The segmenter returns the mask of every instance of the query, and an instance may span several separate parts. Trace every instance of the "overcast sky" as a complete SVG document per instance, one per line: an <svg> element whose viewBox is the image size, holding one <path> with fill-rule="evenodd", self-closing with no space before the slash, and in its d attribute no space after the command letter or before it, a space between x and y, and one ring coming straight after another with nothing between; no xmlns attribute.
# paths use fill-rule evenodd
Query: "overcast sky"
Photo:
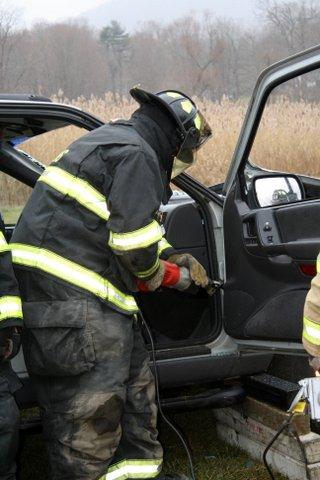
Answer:
<svg viewBox="0 0 320 480"><path fill-rule="evenodd" d="M68 17L76 16L98 5L106 2L106 0L3 0L0 2L11 6L15 6L18 12L21 13L21 22L24 22L29 25L37 20L44 20L53 21Z"/></svg>
<svg viewBox="0 0 320 480"><path fill-rule="evenodd" d="M156 18L161 19L165 22L170 21L191 11L198 13L209 10L218 17L229 18L250 25L256 18L254 14L254 6L257 0L167 0L0 0L0 6L4 4L16 9L19 19L18 26L29 26L38 21L47 21L51 22L75 18L84 18L100 29L102 19L104 24L114 18L120 22L124 27L130 30L141 22ZM144 6L138 9L138 4Z"/></svg>

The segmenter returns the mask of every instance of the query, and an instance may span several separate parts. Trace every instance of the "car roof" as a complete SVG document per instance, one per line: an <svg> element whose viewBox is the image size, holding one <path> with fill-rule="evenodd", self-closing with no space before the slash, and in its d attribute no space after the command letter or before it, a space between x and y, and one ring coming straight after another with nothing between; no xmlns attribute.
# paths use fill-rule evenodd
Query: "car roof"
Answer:
<svg viewBox="0 0 320 480"><path fill-rule="evenodd" d="M73 124L77 125L77 122L70 122L70 116L83 120L92 128L96 128L104 123L101 120L77 107L70 105L61 103L53 102L47 97L25 94L0 94L0 146L2 142L9 142L12 146L16 146L35 136Z"/></svg>
<svg viewBox="0 0 320 480"><path fill-rule="evenodd" d="M43 96L40 96L32 94L19 94L3 93L1 94L0 95L0 101L20 101L41 102L48 102L52 103L51 99L47 97Z"/></svg>

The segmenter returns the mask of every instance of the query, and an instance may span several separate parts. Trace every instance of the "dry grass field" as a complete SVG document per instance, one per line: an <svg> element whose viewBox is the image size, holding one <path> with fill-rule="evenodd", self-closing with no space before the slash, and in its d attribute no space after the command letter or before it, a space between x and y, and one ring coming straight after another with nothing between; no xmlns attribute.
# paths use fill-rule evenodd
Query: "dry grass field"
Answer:
<svg viewBox="0 0 320 480"><path fill-rule="evenodd" d="M305 174L313 176L320 176L320 165L319 161L320 149L319 123L320 119L320 104L315 104L302 102L291 102L285 98L278 98L276 102L269 104L266 108L258 134L251 155L251 160L256 164L264 168ZM234 102L224 98L220 103L200 100L196 100L214 130L214 136L199 153L198 164L189 172L208 186L224 181L246 111L247 105L245 101ZM41 161L48 164L75 139L86 132L76 127L66 127L26 142L19 147ZM89 99L79 98L71 104L92 113L106 121L117 118L128 118L136 107L136 103L131 100L113 101L110 95L106 95L103 99L93 97ZM1 174L0 179L0 204L5 211L23 205L30 192L28 188L24 187ZM53 100L68 102L59 97Z"/></svg>

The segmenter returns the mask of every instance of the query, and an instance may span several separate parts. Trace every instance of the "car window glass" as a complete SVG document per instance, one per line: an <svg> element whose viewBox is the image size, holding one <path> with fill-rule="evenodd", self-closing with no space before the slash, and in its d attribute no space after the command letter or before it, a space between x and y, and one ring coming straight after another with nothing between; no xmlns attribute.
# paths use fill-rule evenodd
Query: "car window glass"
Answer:
<svg viewBox="0 0 320 480"><path fill-rule="evenodd" d="M81 136L87 133L87 130L76 126L70 125L32 138L22 143L17 147L30 155L37 160L47 165L50 163L75 140Z"/></svg>
<svg viewBox="0 0 320 480"><path fill-rule="evenodd" d="M320 178L320 71L316 70L286 82L272 91L264 111L250 157L250 162L264 169L303 175Z"/></svg>
<svg viewBox="0 0 320 480"><path fill-rule="evenodd" d="M74 126L68 126L37 136L15 146L20 150L27 153L36 160L48 165L53 160L75 140L86 133L87 130ZM0 210L6 225L15 224L32 191L32 189L19 181L0 171Z"/></svg>

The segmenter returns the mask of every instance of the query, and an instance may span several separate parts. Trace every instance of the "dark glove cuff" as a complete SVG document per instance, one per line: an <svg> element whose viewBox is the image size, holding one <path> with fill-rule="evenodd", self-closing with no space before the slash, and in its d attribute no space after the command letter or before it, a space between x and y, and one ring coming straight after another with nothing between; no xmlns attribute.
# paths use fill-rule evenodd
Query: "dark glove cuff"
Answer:
<svg viewBox="0 0 320 480"><path fill-rule="evenodd" d="M0 333L2 329L14 327L23 327L23 320L20 318L11 318L0 322Z"/></svg>
<svg viewBox="0 0 320 480"><path fill-rule="evenodd" d="M168 260L170 256L175 255L179 253L177 250L172 247L173 248L168 248L166 249L162 252L161 253L159 257L162 260Z"/></svg>

